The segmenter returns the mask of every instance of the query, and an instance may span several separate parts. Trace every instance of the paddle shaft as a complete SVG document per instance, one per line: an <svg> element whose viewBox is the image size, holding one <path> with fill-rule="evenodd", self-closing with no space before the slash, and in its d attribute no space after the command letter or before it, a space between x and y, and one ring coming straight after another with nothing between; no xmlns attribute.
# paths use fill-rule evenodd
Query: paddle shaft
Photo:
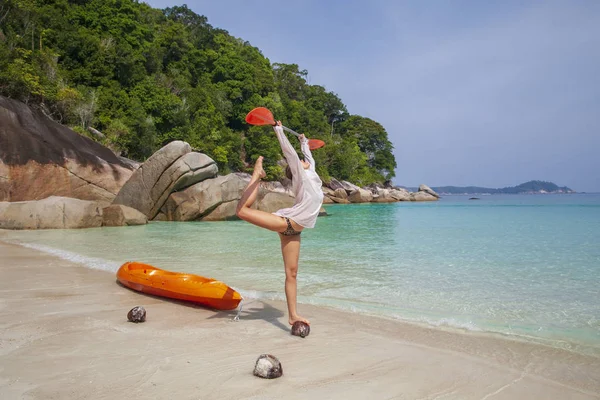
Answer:
<svg viewBox="0 0 600 400"><path fill-rule="evenodd" d="M268 119L261 115L255 114L255 116L256 116L264 121L269 124L274 125L275 125L275 123L273 119L271 118ZM282 128L286 131L293 134L297 137L298 137L301 135L288 127L282 125Z"/></svg>
<svg viewBox="0 0 600 400"><path fill-rule="evenodd" d="M291 129L284 126L281 127L286 131L295 135L295 136L300 137L300 134Z"/></svg>

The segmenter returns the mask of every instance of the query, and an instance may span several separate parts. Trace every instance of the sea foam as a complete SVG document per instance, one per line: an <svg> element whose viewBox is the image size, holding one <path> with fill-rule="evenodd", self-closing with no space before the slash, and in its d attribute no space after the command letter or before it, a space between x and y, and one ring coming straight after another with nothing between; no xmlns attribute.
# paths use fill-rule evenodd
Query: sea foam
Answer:
<svg viewBox="0 0 600 400"><path fill-rule="evenodd" d="M62 259L94 269L117 273L116 272L121 264L119 263L99 258L90 257L65 250L54 248L46 245L30 243L26 243L18 241L7 241L7 242L19 245L24 247L29 248L53 255Z"/></svg>

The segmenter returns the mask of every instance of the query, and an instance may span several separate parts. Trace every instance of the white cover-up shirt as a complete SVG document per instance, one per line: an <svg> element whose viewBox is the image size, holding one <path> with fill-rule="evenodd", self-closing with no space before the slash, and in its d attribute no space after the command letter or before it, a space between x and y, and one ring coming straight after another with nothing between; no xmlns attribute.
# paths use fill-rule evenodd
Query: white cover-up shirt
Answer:
<svg viewBox="0 0 600 400"><path fill-rule="evenodd" d="M298 156L295 150L284 133L283 128L275 125L274 129L281 146L283 153L292 172L292 190L295 196L295 204L290 208L282 209L272 214L289 218L305 228L314 228L323 200L322 182L315 170L315 163L308 145L308 139L301 140L301 150L304 155L305 159L310 165L309 169L304 169Z"/></svg>

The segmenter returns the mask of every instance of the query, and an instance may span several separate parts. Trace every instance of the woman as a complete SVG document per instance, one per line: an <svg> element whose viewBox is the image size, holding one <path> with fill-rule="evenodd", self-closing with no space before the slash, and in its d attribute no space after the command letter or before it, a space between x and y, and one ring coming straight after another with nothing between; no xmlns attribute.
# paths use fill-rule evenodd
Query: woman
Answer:
<svg viewBox="0 0 600 400"><path fill-rule="evenodd" d="M283 132L281 121L277 121L274 129L288 164L288 171L291 172L292 190L295 196L295 204L290 208L282 209L272 214L264 211L256 210L251 208L257 196L260 180L266 175L262 167L263 157L257 159L251 179L238 204L236 213L239 218L258 226L279 233L286 277L285 282L285 289L290 325L297 321L301 321L309 324L309 321L297 314L297 274L301 240L300 235L304 228L314 228L323 200L322 183L315 169L315 162L309 149L308 142L304 135L300 135L301 149L306 160L300 160L295 150Z"/></svg>

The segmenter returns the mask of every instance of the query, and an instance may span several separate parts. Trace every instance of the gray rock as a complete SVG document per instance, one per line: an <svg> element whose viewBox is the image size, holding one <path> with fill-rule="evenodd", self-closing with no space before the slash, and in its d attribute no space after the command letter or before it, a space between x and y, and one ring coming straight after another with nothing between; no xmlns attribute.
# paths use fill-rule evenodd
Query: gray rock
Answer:
<svg viewBox="0 0 600 400"><path fill-rule="evenodd" d="M373 195L378 195L380 190L384 188L382 185L375 183L373 183L363 188L371 191Z"/></svg>
<svg viewBox="0 0 600 400"><path fill-rule="evenodd" d="M359 187L347 181L342 181L340 182L343 188L349 193L350 193L359 189Z"/></svg>
<svg viewBox="0 0 600 400"><path fill-rule="evenodd" d="M368 190L360 188L350 193L348 197L348 199L353 203L360 203L371 202L373 199L373 194Z"/></svg>
<svg viewBox="0 0 600 400"><path fill-rule="evenodd" d="M335 178L331 178L331 179L327 185L331 190L344 189L344 188L343 184L336 179Z"/></svg>
<svg viewBox="0 0 600 400"><path fill-rule="evenodd" d="M325 196L326 195L333 196L335 192L331 189L323 185L322 190Z"/></svg>
<svg viewBox="0 0 600 400"><path fill-rule="evenodd" d="M17 202L0 202L0 228L5 229L61 229L84 228L100 227L102 224L102 209L98 202L82 200L72 198L52 196L42 200Z"/></svg>
<svg viewBox="0 0 600 400"><path fill-rule="evenodd" d="M191 221L196 220L213 221L237 219L236 212L237 204L250 180L250 175L241 173L233 173L228 175L205 180L181 191L171 194L165 205L164 209L168 220L181 221ZM283 208L292 207L295 198L281 184L274 182L261 182L256 202L253 207L266 212L273 212Z"/></svg>
<svg viewBox="0 0 600 400"><path fill-rule="evenodd" d="M219 219L210 218L205 220L225 220L229 218L235 218L235 210L237 203L241 196L250 179L250 175L246 174L233 173L225 176L219 176L213 179L208 179L187 188L181 191L173 193L169 196L164 208L168 220L177 221L191 221L200 219L204 219L208 215L218 211Z"/></svg>
<svg viewBox="0 0 600 400"><path fill-rule="evenodd" d="M150 211L149 217L152 218L157 214L171 193L185 188L207 179L216 177L218 172L218 168L215 162L209 157L204 154L195 152L191 152L181 157L175 162L165 171L152 189L151 194L152 198L156 198L156 201Z"/></svg>
<svg viewBox="0 0 600 400"><path fill-rule="evenodd" d="M348 197L348 195L345 189L341 188L337 188L339 189L335 189L333 197L335 197L341 199L347 199Z"/></svg>
<svg viewBox="0 0 600 400"><path fill-rule="evenodd" d="M334 203L343 204L350 204L350 201L348 199L344 199L336 197L329 197Z"/></svg>
<svg viewBox="0 0 600 400"><path fill-rule="evenodd" d="M436 198L437 198L441 197L434 191L429 187L427 185L421 184L419 187L418 191L427 193Z"/></svg>
<svg viewBox="0 0 600 400"><path fill-rule="evenodd" d="M410 200L413 201L434 201L438 200L438 198L428 193L423 191L421 191L414 193L410 193Z"/></svg>
<svg viewBox="0 0 600 400"><path fill-rule="evenodd" d="M137 210L120 204L116 204L103 208L103 219L102 226L130 226L147 224L148 221L146 216Z"/></svg>
<svg viewBox="0 0 600 400"><path fill-rule="evenodd" d="M227 202L222 203L209 213L201 217L201 221L220 221L237 220L239 219L236 214L236 210L238 201L237 200L233 201Z"/></svg>
<svg viewBox="0 0 600 400"><path fill-rule="evenodd" d="M155 187L167 169L168 169L181 157L186 154L191 152L191 148L188 143L180 141L173 141L156 152L135 171L118 193L112 204L120 204L128 206L138 210L143 213L151 220L155 215L151 215L152 210L156 208L156 204L165 191L165 187L159 188Z"/></svg>
<svg viewBox="0 0 600 400"><path fill-rule="evenodd" d="M323 204L331 204L335 203L331 198L329 195L325 195L323 199Z"/></svg>
<svg viewBox="0 0 600 400"><path fill-rule="evenodd" d="M257 200L255 204L257 209L263 211L271 213L284 208L288 208L293 206L295 198L287 194L278 192L266 192L261 186Z"/></svg>
<svg viewBox="0 0 600 400"><path fill-rule="evenodd" d="M263 354L258 357L254 369L254 375L262 378L269 379L277 378L283 376L283 371L282 366L280 362L275 356L268 354Z"/></svg>
<svg viewBox="0 0 600 400"><path fill-rule="evenodd" d="M394 189L390 189L390 197L397 201L409 201L410 199L410 194L407 190L399 188L392 188Z"/></svg>
<svg viewBox="0 0 600 400"><path fill-rule="evenodd" d="M128 321L136 323L145 322L146 318L146 311L144 307L140 306L137 306L133 308L128 312L127 317Z"/></svg>
<svg viewBox="0 0 600 400"><path fill-rule="evenodd" d="M396 199L392 197L392 193L390 189L380 188L377 189L378 194L374 196L373 202L382 203L396 202L397 201Z"/></svg>

